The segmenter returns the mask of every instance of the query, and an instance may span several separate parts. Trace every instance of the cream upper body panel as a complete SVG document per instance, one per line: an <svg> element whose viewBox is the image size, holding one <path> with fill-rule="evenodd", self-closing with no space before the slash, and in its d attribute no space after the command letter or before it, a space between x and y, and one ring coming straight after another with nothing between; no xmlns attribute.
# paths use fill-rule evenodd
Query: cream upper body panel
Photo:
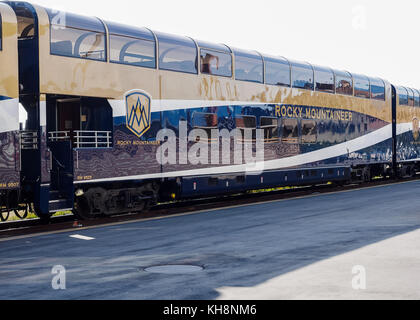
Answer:
<svg viewBox="0 0 420 320"><path fill-rule="evenodd" d="M397 119L396 117L397 124L404 124L411 123L414 121L419 121L420 119L420 108L416 106L412 106L408 105L408 101L407 99L407 104L405 104L399 99L401 99L399 94L397 91L396 103L397 101ZM408 95L407 98L408 100Z"/></svg>
<svg viewBox="0 0 420 320"><path fill-rule="evenodd" d="M0 52L0 67L1 71L0 86L0 95L9 97L10 98L18 98L19 94L18 80L18 51L17 28L17 19L13 9L4 3L0 3L0 10L2 25L2 49Z"/></svg>
<svg viewBox="0 0 420 320"><path fill-rule="evenodd" d="M121 98L124 93L132 89L142 89L155 97L159 95L158 78L157 70L110 63L102 61L97 61L59 56L50 54L50 24L48 15L45 9L39 6L34 5L39 21L39 43L40 59L39 63L40 73L40 91L44 94L57 94L81 96L100 97L112 99Z"/></svg>

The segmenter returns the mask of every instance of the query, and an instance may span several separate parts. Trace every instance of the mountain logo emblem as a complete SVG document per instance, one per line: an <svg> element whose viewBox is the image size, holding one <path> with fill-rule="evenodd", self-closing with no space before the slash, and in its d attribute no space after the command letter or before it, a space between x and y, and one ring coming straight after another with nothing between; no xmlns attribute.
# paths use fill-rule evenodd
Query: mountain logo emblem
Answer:
<svg viewBox="0 0 420 320"><path fill-rule="evenodd" d="M151 127L151 104L152 100L149 94L141 90L132 90L125 94L125 100L127 116L126 117L126 125L128 129L134 133L137 137L141 138Z"/></svg>

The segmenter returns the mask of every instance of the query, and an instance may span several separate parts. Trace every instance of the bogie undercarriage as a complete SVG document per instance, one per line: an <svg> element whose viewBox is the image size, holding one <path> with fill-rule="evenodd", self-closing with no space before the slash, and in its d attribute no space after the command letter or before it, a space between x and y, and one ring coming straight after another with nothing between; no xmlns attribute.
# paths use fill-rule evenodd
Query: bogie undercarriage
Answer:
<svg viewBox="0 0 420 320"><path fill-rule="evenodd" d="M148 182L141 185L128 187L118 186L110 187L96 186L78 189L76 192L76 202L74 212L76 215L84 219L91 219L99 217L117 215L135 212L140 212L145 210L156 203L158 197L159 185L155 182Z"/></svg>

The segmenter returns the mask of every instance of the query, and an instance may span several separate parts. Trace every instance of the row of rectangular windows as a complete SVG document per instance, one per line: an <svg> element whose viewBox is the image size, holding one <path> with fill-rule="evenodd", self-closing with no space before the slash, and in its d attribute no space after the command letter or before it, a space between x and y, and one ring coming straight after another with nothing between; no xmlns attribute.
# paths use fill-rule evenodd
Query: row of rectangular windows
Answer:
<svg viewBox="0 0 420 320"><path fill-rule="evenodd" d="M260 119L259 128L264 130L264 139L266 143L277 143L281 141L284 143L298 143L299 138L301 138L301 143L306 144L317 143L318 126L317 122L313 120L301 120L300 122L296 119L283 119L280 125L280 121L278 118L261 116ZM213 113L208 113L194 112L192 121L194 129L202 129L206 132L210 142L213 138L212 130L218 131L219 126L218 121L218 115ZM235 118L235 125L237 129L244 130L252 130L252 140L256 140L257 118L254 116L241 115ZM244 140L250 138L247 138L242 131L242 137ZM300 128L300 135L299 132L299 126Z"/></svg>
<svg viewBox="0 0 420 320"><path fill-rule="evenodd" d="M233 60L231 51L227 46L208 45L197 42L189 38L174 36L162 33L153 33L146 29L136 29L110 23L106 23L109 35L109 62L151 68L157 68L156 54L159 50L158 69L197 74L199 66L201 73L232 78ZM385 83L381 80L320 67L313 66L308 63L291 62L284 58L263 56L255 52L249 52L241 50L233 50L235 61L235 80L247 81L275 85L347 95L352 95L366 99L385 100ZM106 36L107 32L102 23L96 24L94 19L82 21L80 17L73 15L67 16L65 25L59 24L54 24L54 17L49 12L51 20L51 54L92 60L107 61L107 45Z"/></svg>

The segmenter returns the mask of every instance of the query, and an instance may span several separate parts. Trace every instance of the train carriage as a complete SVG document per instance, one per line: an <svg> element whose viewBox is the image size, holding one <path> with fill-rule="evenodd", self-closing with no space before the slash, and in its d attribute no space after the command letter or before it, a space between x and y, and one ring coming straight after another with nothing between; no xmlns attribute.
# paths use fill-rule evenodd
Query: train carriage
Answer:
<svg viewBox="0 0 420 320"><path fill-rule="evenodd" d="M14 11L7 5L0 3L0 57L1 75L2 79L0 82L0 217L2 221L8 219L8 211L19 208L20 186L20 163L19 108L18 73L17 20Z"/></svg>
<svg viewBox="0 0 420 320"><path fill-rule="evenodd" d="M418 90L399 86L395 88L395 102L396 108L395 113L396 121L395 134L396 132L395 160L398 165L397 169L402 176L414 176L419 169L420 161L420 133L419 129L420 111L420 91Z"/></svg>
<svg viewBox="0 0 420 320"><path fill-rule="evenodd" d="M417 155L414 144L406 140L418 137L418 117L411 118L417 111L418 91L410 91L406 108L392 85L383 80L259 53L168 34L53 10L23 2L7 2L14 10L18 20L20 101L26 110L28 118L22 136L36 137L36 143L22 148L22 187L30 196L39 217L48 217L57 211L72 210L84 217L119 214L129 211L140 211L156 201L232 193L255 189L359 180L366 181L377 175L388 176L397 170L405 174L415 169ZM408 150L400 149L408 144Z"/></svg>

